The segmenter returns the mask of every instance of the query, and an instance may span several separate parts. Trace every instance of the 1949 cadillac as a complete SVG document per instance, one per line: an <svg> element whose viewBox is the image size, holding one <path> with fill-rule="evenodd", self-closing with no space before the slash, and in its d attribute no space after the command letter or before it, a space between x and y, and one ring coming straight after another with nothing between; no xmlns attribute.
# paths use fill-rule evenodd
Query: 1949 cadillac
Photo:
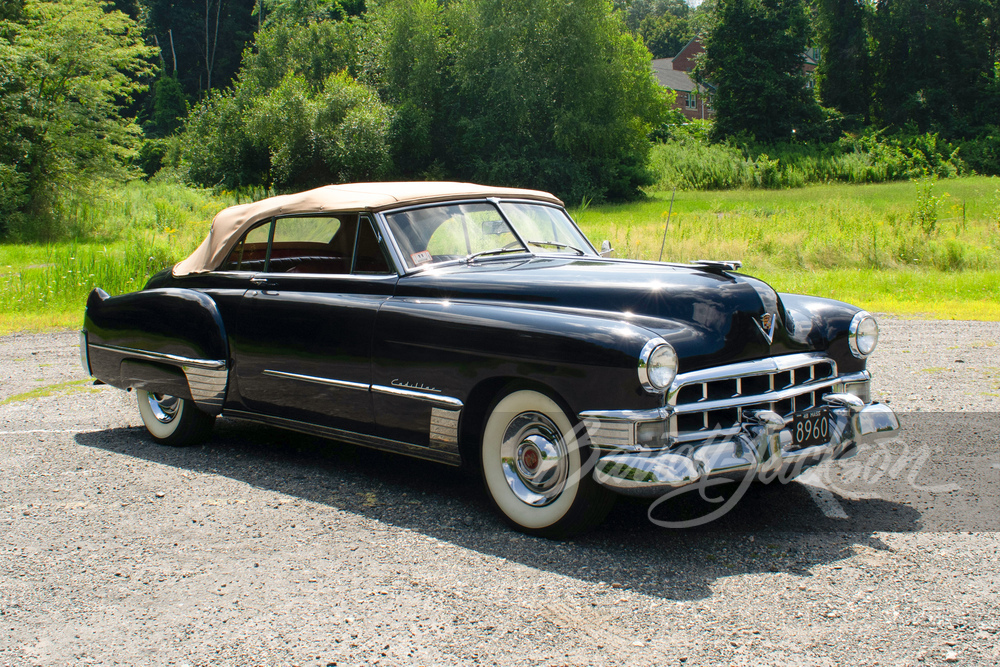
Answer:
<svg viewBox="0 0 1000 667"><path fill-rule="evenodd" d="M789 476L816 462L849 454L861 440L899 427L892 410L872 400L866 360L876 347L879 328L870 314L838 301L776 292L762 281L735 272L740 263L703 261L687 265L613 259L595 249L553 195L538 191L435 182L334 185L225 209L215 218L205 241L186 260L153 276L141 292L112 297L96 288L88 298L80 345L84 370L107 384L136 391L141 417L153 439L167 445L202 442L217 415L253 421L481 471L489 497L506 521L521 531L553 537L569 536L601 522L617 493L653 497L710 479Z"/></svg>

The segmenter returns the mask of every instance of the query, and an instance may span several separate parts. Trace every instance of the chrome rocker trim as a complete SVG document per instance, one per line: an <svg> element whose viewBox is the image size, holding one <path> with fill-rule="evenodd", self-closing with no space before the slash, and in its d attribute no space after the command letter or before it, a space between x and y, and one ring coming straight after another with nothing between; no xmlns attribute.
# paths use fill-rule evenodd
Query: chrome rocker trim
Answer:
<svg viewBox="0 0 1000 667"><path fill-rule="evenodd" d="M899 428L898 420L890 408L878 403L864 404L855 396L848 394L825 394L823 399L833 418L832 437L828 443L803 449L790 449L793 439L791 431L785 428L785 419L776 413L766 410L745 413L739 434L732 438L685 445L675 449L641 452L620 451L600 457L592 474L597 482L619 493L637 496L656 496L675 488L695 483L705 477L756 474L772 479L788 471L797 472L823 460L850 456L856 445L876 439Z"/></svg>

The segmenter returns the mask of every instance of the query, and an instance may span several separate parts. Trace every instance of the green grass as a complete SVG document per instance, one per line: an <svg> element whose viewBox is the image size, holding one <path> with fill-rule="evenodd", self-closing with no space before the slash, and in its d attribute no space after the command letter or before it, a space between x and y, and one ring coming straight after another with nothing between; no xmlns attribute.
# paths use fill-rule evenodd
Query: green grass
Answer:
<svg viewBox="0 0 1000 667"><path fill-rule="evenodd" d="M735 259L743 261L743 271L762 278L781 291L808 293L844 300L877 312L917 317L1000 320L1000 178L974 177L970 178L871 185L822 185L789 190L677 191L664 244L664 229L670 204L671 192L654 192L647 201L622 205L594 206L570 211L593 241L610 240L619 257L657 260L663 243L663 261L687 262L696 259Z"/></svg>
<svg viewBox="0 0 1000 667"><path fill-rule="evenodd" d="M136 181L120 187L68 198L62 205L62 229L84 240L49 244L0 243L0 335L16 331L40 331L79 326L86 297L95 286L114 295L141 289L151 274L186 257L203 239L215 214L223 208L237 202L235 195L193 188L174 182L148 182Z"/></svg>
<svg viewBox="0 0 1000 667"><path fill-rule="evenodd" d="M875 312L926 318L1000 320L1000 178L975 177L944 180L870 185L825 185L786 190L677 191L662 259L683 262L698 259L737 259L744 262L743 271L766 280L780 291L807 293L844 300ZM135 183L76 205L70 222L87 241L52 244L0 244L0 334L79 327L86 295L97 285L114 295L139 289L152 273L186 257L202 240L215 213L238 200L234 195L189 188L176 183ZM645 201L622 205L592 206L570 210L593 242L610 239L618 257L655 259L659 256L671 193L654 191Z"/></svg>
<svg viewBox="0 0 1000 667"><path fill-rule="evenodd" d="M56 394L63 395L75 393L87 393L99 391L100 390L90 386L93 382L89 379L76 380L43 386L29 391L14 395L0 401L0 406L11 404L11 403L51 396Z"/></svg>

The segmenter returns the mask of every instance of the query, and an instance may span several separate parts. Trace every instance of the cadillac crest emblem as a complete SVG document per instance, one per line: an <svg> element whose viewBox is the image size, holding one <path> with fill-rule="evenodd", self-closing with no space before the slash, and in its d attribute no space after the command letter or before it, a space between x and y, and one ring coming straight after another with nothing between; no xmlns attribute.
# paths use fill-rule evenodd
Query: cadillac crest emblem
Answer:
<svg viewBox="0 0 1000 667"><path fill-rule="evenodd" d="M755 318L754 322L770 346L773 339L773 335L776 317L770 313L766 313L761 317L759 323Z"/></svg>

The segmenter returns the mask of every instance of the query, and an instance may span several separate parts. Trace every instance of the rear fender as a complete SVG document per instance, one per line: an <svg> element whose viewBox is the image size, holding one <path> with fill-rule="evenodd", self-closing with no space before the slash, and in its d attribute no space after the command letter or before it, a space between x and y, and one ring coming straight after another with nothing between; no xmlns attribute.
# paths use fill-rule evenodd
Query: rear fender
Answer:
<svg viewBox="0 0 1000 667"><path fill-rule="evenodd" d="M88 297L81 344L85 346L87 364L92 375L110 385L125 389L142 389L155 393L169 394L192 400L203 412L218 415L222 410L228 379L228 341L224 325L216 304L209 296L195 290L166 288L143 291L112 297L100 289L94 289Z"/></svg>

